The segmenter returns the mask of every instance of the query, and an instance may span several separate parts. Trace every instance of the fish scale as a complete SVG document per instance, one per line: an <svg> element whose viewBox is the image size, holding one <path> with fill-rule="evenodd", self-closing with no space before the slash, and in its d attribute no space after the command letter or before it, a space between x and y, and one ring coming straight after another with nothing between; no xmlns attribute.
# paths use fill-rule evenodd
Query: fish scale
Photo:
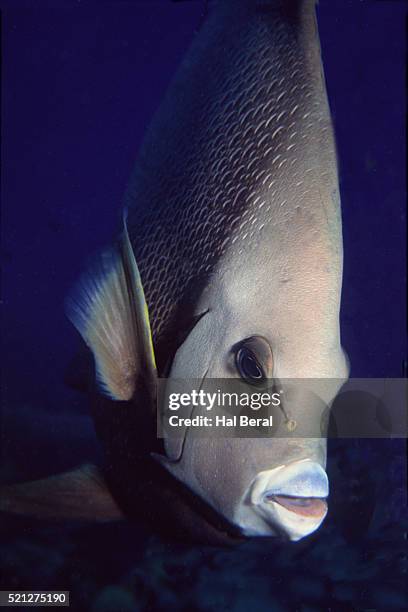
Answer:
<svg viewBox="0 0 408 612"><path fill-rule="evenodd" d="M317 122L320 113L319 100L315 100L316 81L306 67L299 45L294 44L296 30L290 22L282 23L282 17L277 12L257 14L255 4L243 14L226 13L220 25L216 9L200 33L199 40L194 42L148 132L125 197L125 203L129 211L129 231L145 292L159 368L166 362L172 337L179 322L181 305L186 314L186 289L193 283L202 284L228 250L242 240L253 241L279 203L272 178L288 163L286 145L297 142L298 134L305 130L305 120L301 117L307 112ZM241 221L248 213L253 226L251 235ZM263 202L273 205L262 210L254 196L249 194L260 194ZM298 171L292 167L291 171L295 177Z"/></svg>

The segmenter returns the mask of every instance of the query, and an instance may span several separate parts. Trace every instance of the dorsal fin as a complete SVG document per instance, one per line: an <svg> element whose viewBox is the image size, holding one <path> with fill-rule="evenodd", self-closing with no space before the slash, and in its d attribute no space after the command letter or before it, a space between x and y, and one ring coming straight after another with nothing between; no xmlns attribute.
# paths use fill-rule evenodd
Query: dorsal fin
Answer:
<svg viewBox="0 0 408 612"><path fill-rule="evenodd" d="M125 216L123 234L119 247L104 251L97 259L93 267L80 281L79 285L67 302L67 315L78 330L94 355L97 381L101 391L111 399L126 401L133 397L139 375L153 381L156 377L156 367L147 306L139 273L128 234Z"/></svg>

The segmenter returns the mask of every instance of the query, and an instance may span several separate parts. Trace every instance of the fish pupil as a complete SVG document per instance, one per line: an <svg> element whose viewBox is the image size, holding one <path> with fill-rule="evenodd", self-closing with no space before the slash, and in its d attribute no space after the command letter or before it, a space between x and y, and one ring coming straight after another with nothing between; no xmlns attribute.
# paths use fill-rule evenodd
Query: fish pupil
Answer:
<svg viewBox="0 0 408 612"><path fill-rule="evenodd" d="M237 363L239 372L242 378L246 379L250 381L258 382L264 380L264 375L263 371L261 367L258 363L254 355L246 347L242 347L239 351L237 357Z"/></svg>

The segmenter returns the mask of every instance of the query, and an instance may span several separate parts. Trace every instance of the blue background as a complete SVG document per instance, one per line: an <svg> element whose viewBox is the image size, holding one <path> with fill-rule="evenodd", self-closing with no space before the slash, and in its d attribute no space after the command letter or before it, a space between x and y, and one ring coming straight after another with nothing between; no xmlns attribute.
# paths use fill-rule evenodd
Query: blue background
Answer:
<svg viewBox="0 0 408 612"><path fill-rule="evenodd" d="M3 420L3 480L10 481L47 475L99 456L85 398L65 386L62 377L79 339L63 313L63 300L82 270L87 257L111 241L117 229L122 197L145 129L199 25L203 6L201 1L110 2L2 0L2 289L3 345L2 400ZM385 575L375 550L393 555L402 542L402 527L383 541L384 526L402 517L404 443L358 441L334 447L334 486L338 496L357 495L350 482L356 477L363 507L370 506L370 516L354 527L345 503L342 516L335 514L320 536L279 551L277 566L275 548L250 543L245 553L180 550L126 525L88 528L46 526L20 519L7 523L5 577L23 588L70 586L81 606L108 611L110 598L125 609L135 609L135 597L141 608L198 605L198 609L247 609L250 590L259 609L288 609L298 601L307 606L350 604L357 592L344 567L349 565L369 585ZM339 152L345 258L341 322L343 343L351 359L352 377L402 376L406 349L405 259L406 254L404 24L406 5L401 1L320 0L318 11L322 51ZM401 591L392 561L388 562L385 593L359 588L361 605L398 608ZM372 486L363 491L360 484L365 469L372 473ZM245 584L239 595L232 595L231 581ZM288 573L304 586L285 587ZM324 556L333 546L338 556L330 562ZM379 483L394 483L394 492L381 490ZM272 589L271 576L283 578ZM332 569L323 580L323 563ZM261 559L269 557L271 565L267 570Z"/></svg>

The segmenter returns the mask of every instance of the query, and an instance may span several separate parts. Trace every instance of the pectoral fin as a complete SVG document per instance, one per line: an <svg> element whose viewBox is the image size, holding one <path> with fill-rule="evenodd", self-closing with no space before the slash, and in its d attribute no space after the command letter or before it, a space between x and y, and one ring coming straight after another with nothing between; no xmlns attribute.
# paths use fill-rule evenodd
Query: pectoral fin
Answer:
<svg viewBox="0 0 408 612"><path fill-rule="evenodd" d="M124 220L123 236L119 247L102 253L93 269L82 279L77 290L67 302L67 314L91 350L95 360L97 382L101 391L111 399L126 401L132 399L137 385L138 376L148 381L156 381L156 367L147 306L140 276Z"/></svg>
<svg viewBox="0 0 408 612"><path fill-rule="evenodd" d="M84 465L78 469L39 480L0 487L0 511L31 516L35 518L46 519L99 521L109 521L122 520L124 515L112 496L99 469L94 465Z"/></svg>

